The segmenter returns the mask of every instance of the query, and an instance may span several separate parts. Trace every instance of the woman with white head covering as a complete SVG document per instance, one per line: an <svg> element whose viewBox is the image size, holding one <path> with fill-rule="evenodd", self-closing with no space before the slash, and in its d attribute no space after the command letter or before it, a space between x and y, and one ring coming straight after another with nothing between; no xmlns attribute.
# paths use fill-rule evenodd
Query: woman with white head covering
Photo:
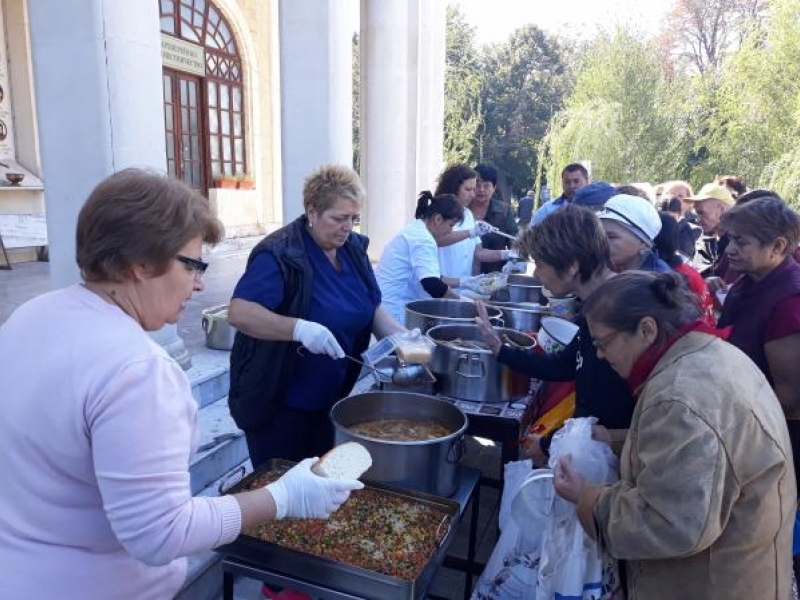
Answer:
<svg viewBox="0 0 800 600"><path fill-rule="evenodd" d="M659 272L667 272L671 269L665 262L659 259L652 249L655 238L661 230L661 221L657 211L650 202L643 198L626 194L618 194L608 200L603 211L598 214L609 241L612 267L617 272L633 270L641 270Z"/></svg>

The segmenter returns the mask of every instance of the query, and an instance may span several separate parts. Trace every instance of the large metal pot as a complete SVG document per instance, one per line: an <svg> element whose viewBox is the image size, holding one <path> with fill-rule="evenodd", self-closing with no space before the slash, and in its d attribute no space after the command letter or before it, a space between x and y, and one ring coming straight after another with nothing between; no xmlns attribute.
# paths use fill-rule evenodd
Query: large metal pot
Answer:
<svg viewBox="0 0 800 600"><path fill-rule="evenodd" d="M202 327L206 337L206 344L209 348L223 350L231 350L233 345L236 329L230 325L228 318L228 305L219 305L202 310Z"/></svg>
<svg viewBox="0 0 800 600"><path fill-rule="evenodd" d="M523 332L537 332L540 327L540 322L542 317L551 314L547 308L534 304L527 303L501 302L492 300L487 303L488 305L499 309L502 313L503 325L508 328Z"/></svg>
<svg viewBox="0 0 800 600"><path fill-rule="evenodd" d="M443 324L472 324L477 313L474 303L465 301L450 299L426 299L412 301L406 304L405 311L405 324L408 329L419 328L424 335L431 327ZM496 324L500 324L501 313L499 309L487 307L490 320Z"/></svg>
<svg viewBox="0 0 800 600"><path fill-rule="evenodd" d="M428 330L428 337L436 343L431 368L441 386L440 390L444 395L461 399L482 402L501 402L524 394L527 390L528 378L515 373L509 368L499 363L495 355L487 348L469 342L484 342L477 325L439 325ZM515 345L526 348L532 348L537 344L532 337L512 329L496 327L495 331L501 336L506 336Z"/></svg>
<svg viewBox="0 0 800 600"><path fill-rule="evenodd" d="M335 430L335 439L337 444L347 441L357 441L366 447L372 456L373 464L365 474L364 478L443 496L450 496L458 488L457 467L463 451L463 438L467 425L467 418L460 409L448 401L421 394L394 391L390 392L369 392L346 397L332 407L330 414ZM406 419L418 421L434 421L451 431L447 436L425 441L395 441L372 438L352 431L348 428L360 423L382 419Z"/></svg>
<svg viewBox="0 0 800 600"><path fill-rule="evenodd" d="M517 303L538 303L542 302L542 286L541 282L533 277L525 275L509 275L507 279L507 287L509 295L509 301Z"/></svg>

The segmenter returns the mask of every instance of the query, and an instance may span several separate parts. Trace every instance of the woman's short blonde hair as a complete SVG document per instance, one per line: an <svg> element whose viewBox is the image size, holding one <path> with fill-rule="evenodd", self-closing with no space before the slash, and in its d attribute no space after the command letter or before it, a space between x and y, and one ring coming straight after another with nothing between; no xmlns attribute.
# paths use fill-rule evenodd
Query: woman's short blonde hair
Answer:
<svg viewBox="0 0 800 600"><path fill-rule="evenodd" d="M155 277L167 271L169 264L189 241L197 237L210 244L217 244L223 236L223 226L212 213L207 199L184 183L168 176L142 169L131 168L115 173L96 186L79 213L76 238L76 259L84 280L92 282L118 282L129 278L132 265L145 264Z"/></svg>
<svg viewBox="0 0 800 600"><path fill-rule="evenodd" d="M303 190L303 203L306 214L311 208L320 214L332 207L340 199L346 199L361 205L365 199L365 190L358 174L351 168L341 165L324 165L318 170L309 175L305 180Z"/></svg>

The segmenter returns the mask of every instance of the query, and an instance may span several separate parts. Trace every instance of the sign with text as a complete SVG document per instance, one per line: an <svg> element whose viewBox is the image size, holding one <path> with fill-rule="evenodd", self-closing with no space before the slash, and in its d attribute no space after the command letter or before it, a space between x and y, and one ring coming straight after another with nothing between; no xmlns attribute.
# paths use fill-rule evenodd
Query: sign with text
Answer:
<svg viewBox="0 0 800 600"><path fill-rule="evenodd" d="M36 246L44 246L48 244L46 221L44 214L0 214L0 234L6 248L20 248Z"/></svg>
<svg viewBox="0 0 800 600"><path fill-rule="evenodd" d="M206 71L206 65L205 52L203 47L162 33L161 40L161 47L162 63L164 67L171 68L180 71L198 75L204 76Z"/></svg>

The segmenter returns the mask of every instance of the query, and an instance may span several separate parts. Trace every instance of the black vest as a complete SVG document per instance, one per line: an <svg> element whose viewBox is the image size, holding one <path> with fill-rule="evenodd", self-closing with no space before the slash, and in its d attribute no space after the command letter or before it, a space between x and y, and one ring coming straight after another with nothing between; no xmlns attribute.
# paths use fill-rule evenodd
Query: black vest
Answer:
<svg viewBox="0 0 800 600"><path fill-rule="evenodd" d="M299 342L259 340L237 331L230 357L230 376L229 409L238 427L246 431L254 431L263 427L280 404L291 377L296 376L295 367ZM284 297L275 312L283 316L305 318L310 308L313 272L304 248L302 234L307 222L306 216L302 216L266 237L249 253L247 268L261 252L270 252L276 257L284 282ZM370 291L377 292L378 286L367 254L368 238L356 233L351 233L343 248ZM344 397L350 392L360 372L360 366L352 362L348 366L344 384L337 397ZM368 347L372 326L371 322L358 336L355 351L358 356Z"/></svg>

